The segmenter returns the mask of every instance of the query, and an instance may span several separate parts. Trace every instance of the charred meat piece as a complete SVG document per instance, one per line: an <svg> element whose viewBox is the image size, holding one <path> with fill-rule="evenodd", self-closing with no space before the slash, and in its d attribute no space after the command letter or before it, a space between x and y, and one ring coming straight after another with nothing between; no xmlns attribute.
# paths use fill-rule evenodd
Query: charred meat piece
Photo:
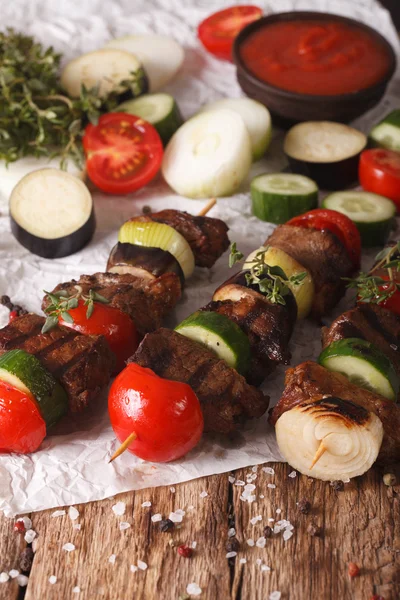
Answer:
<svg viewBox="0 0 400 600"><path fill-rule="evenodd" d="M186 212L172 209L167 209L156 213L135 217L131 220L146 222L153 221L166 224L172 227L177 231L186 239L190 246L194 255L196 266L211 268L216 261L229 247L229 239L227 235L228 227L222 220L205 216L194 216Z"/></svg>
<svg viewBox="0 0 400 600"><path fill-rule="evenodd" d="M36 356L41 362L58 380L64 388L68 396L70 412L80 412L90 403L95 400L98 395L108 384L115 365L115 358L103 336L93 335L89 336L80 334L69 328L57 326L47 333L40 333L46 319L35 314L29 313L15 319L8 325L0 330L0 354L18 348Z"/></svg>
<svg viewBox="0 0 400 600"><path fill-rule="evenodd" d="M303 403L312 402L325 398L334 397L350 402L376 415L382 422L384 433L383 440L379 455L380 462L391 462L400 460L400 406L392 401L350 383L348 379L339 373L329 371L315 362L307 361L292 369L288 369L285 379L285 388L282 396L278 403L271 412L270 421L274 426L282 414Z"/></svg>
<svg viewBox="0 0 400 600"><path fill-rule="evenodd" d="M345 292L345 283L341 278L351 276L354 268L345 248L339 240L331 232L304 228L288 225L279 225L264 244L279 248L291 256L310 272L314 281L315 293L311 314L316 319L329 312L337 303Z"/></svg>
<svg viewBox="0 0 400 600"><path fill-rule="evenodd" d="M92 275L82 275L77 281L73 280L59 285L52 292L64 290L72 294L76 293L76 285L81 286L84 293L88 293L91 288L109 300L109 306L116 308L129 315L133 320L140 335L143 335L160 327L164 318L173 310L181 295L181 284L178 276L173 273L167 273L148 282L129 274L107 273L96 273ZM43 311L48 304L48 299L44 298L42 305Z"/></svg>
<svg viewBox="0 0 400 600"><path fill-rule="evenodd" d="M229 433L237 429L247 418L259 417L267 410L269 398L260 391L246 383L245 379L212 352L197 342L168 329L162 328L157 331L146 335L135 354L128 360L151 369L158 375L164 378L189 384L198 397L202 407L206 431Z"/></svg>
<svg viewBox="0 0 400 600"><path fill-rule="evenodd" d="M356 308L342 314L333 322L329 328L323 328L322 333L322 339L324 348L336 341L346 338L360 338L371 343L387 356L392 363L396 371L400 375L400 316L376 304L370 303L366 304L359 304Z"/></svg>

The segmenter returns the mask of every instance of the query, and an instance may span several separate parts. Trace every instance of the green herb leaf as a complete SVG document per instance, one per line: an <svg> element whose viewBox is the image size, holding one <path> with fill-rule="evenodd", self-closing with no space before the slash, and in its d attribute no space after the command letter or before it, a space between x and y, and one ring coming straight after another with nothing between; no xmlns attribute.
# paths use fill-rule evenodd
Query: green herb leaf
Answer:
<svg viewBox="0 0 400 600"><path fill-rule="evenodd" d="M87 320L88 318L89 320L92 315L94 310L94 304L93 302L89 302L87 306L86 316Z"/></svg>
<svg viewBox="0 0 400 600"><path fill-rule="evenodd" d="M236 263L241 262L244 257L244 256L241 252L237 250L237 246L235 242L234 241L231 245L230 249L229 262L229 267L232 268Z"/></svg>
<svg viewBox="0 0 400 600"><path fill-rule="evenodd" d="M58 323L58 317L52 315L47 317L41 331L43 334L46 333L55 327Z"/></svg>
<svg viewBox="0 0 400 600"><path fill-rule="evenodd" d="M61 318L67 323L68 323L72 324L74 321L71 315L66 311L62 311L61 314Z"/></svg>

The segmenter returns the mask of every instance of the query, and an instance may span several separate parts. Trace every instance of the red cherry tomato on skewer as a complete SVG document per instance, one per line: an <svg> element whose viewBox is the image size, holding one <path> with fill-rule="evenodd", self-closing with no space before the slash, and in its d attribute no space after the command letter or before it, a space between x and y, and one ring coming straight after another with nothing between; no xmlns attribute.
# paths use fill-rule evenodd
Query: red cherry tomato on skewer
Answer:
<svg viewBox="0 0 400 600"><path fill-rule="evenodd" d="M262 16L262 11L259 7L251 5L240 5L227 8L211 15L199 24L198 29L198 37L203 45L209 52L222 59L228 60L232 60L232 48L234 40L239 33L246 25L258 19Z"/></svg>
<svg viewBox="0 0 400 600"><path fill-rule="evenodd" d="M124 113L109 113L101 116L97 125L90 124L86 127L83 139L83 145L86 156L86 166L89 177L95 185L105 192L113 194L126 194L137 190L144 186L155 177L160 167L163 153L163 146L159 135L153 126L137 116Z"/></svg>
<svg viewBox="0 0 400 600"><path fill-rule="evenodd" d="M46 435L46 424L33 397L26 393L19 390L0 380L0 453L9 452L23 453L24 454L33 452L38 449Z"/></svg>
<svg viewBox="0 0 400 600"><path fill-rule="evenodd" d="M386 197L394 201L398 209L400 208L400 153L386 149L376 148L363 151L360 157L359 168L359 180L362 187L366 190Z"/></svg>
<svg viewBox="0 0 400 600"><path fill-rule="evenodd" d="M119 372L125 365L126 360L134 353L138 345L138 336L135 325L129 316L116 308L98 302L94 302L94 309L91 316L87 319L87 308L84 304L83 300L79 300L78 307L67 311L73 319L72 323L65 321L59 315L59 323L87 335L103 335L106 339L111 349L117 357L117 362L115 372Z"/></svg>
<svg viewBox="0 0 400 600"><path fill-rule="evenodd" d="M346 249L349 256L355 267L358 268L360 264L361 252L361 239L357 228L353 222L346 216L336 211L328 209L314 209L291 219L285 224L301 227L318 229L319 230L328 230L338 238Z"/></svg>
<svg viewBox="0 0 400 600"><path fill-rule="evenodd" d="M159 377L151 370L131 362L116 378L110 389L108 403L110 420L114 431L118 439L123 442L134 432L137 437L129 446L128 450L142 459L154 462L167 462L180 458L196 446L201 437L204 425L202 412L198 398L189 385Z"/></svg>

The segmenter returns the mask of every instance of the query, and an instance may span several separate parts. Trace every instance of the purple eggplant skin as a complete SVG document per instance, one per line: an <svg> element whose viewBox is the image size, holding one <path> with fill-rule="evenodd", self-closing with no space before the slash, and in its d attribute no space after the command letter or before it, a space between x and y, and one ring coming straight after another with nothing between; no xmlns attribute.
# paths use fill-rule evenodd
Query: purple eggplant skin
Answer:
<svg viewBox="0 0 400 600"><path fill-rule="evenodd" d="M183 287L185 280L183 272L178 262L172 254L159 248L148 247L127 243L118 242L111 250L107 265L107 271L112 271L119 267L125 267L128 273L130 267L137 269L142 269L146 271L156 278L166 273L173 273L177 274Z"/></svg>
<svg viewBox="0 0 400 600"><path fill-rule="evenodd" d="M85 223L78 229L70 234L59 238L49 239L45 239L30 233L20 226L14 218L10 216L11 231L18 242L33 254L40 256L44 258L53 259L64 257L76 253L89 243L95 233L96 223L94 209L92 208L91 214Z"/></svg>

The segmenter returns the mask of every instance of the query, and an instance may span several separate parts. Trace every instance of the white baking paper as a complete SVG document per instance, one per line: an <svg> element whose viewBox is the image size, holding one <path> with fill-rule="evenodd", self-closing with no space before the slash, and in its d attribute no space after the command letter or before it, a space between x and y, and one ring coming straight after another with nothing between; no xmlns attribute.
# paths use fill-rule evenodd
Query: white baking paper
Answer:
<svg viewBox="0 0 400 600"><path fill-rule="evenodd" d="M0 509L10 515L102 499L124 491L181 482L246 466L281 459L273 432L265 417L250 423L231 440L206 436L196 449L180 461L163 465L146 463L127 453L111 464L107 462L117 444L108 420L105 393L88 412L62 424L47 438L38 452L28 456L0 455ZM45 44L51 44L68 59L87 51L99 48L112 37L135 33L154 32L170 35L185 46L186 56L182 71L167 90L175 96L185 117L189 117L203 104L223 96L241 96L233 65L217 60L203 50L197 41L196 26L206 15L235 2L196 0L123 0L108 2L97 0L55 2L51 0L2 2L1 27L12 26L36 37ZM177 197L163 182L160 175L152 184L130 197L116 198L94 192L98 226L94 239L83 251L61 260L46 260L30 254L16 242L10 232L7 211L7 196L3 195L0 206L0 294L7 293L13 301L39 313L43 289L51 290L57 283L105 269L109 251L116 241L118 228L124 220L141 211L145 204L156 210L176 207L196 214L205 203ZM319 9L355 17L375 27L388 38L398 53L399 47L397 35L388 13L372 0L315 1L271 0L257 2L267 13L297 9ZM245 254L262 244L274 228L250 216L249 186L247 181L241 194L220 200L210 214L225 220L230 228L230 237ZM211 271L197 269L168 324L173 326L197 308L210 300L213 290L230 275L225 254ZM294 364L319 356L320 328L307 322L297 324L291 345ZM272 145L265 158L253 167L250 177L263 172L281 170L285 165L281 147L282 133L275 131ZM400 80L398 71L389 92L379 107L357 121L356 126L367 131L371 124L397 104ZM275 404L283 388L284 368L279 368L263 386ZM1 309L1 326L7 323L7 310ZM343 301L337 312L346 306Z"/></svg>

